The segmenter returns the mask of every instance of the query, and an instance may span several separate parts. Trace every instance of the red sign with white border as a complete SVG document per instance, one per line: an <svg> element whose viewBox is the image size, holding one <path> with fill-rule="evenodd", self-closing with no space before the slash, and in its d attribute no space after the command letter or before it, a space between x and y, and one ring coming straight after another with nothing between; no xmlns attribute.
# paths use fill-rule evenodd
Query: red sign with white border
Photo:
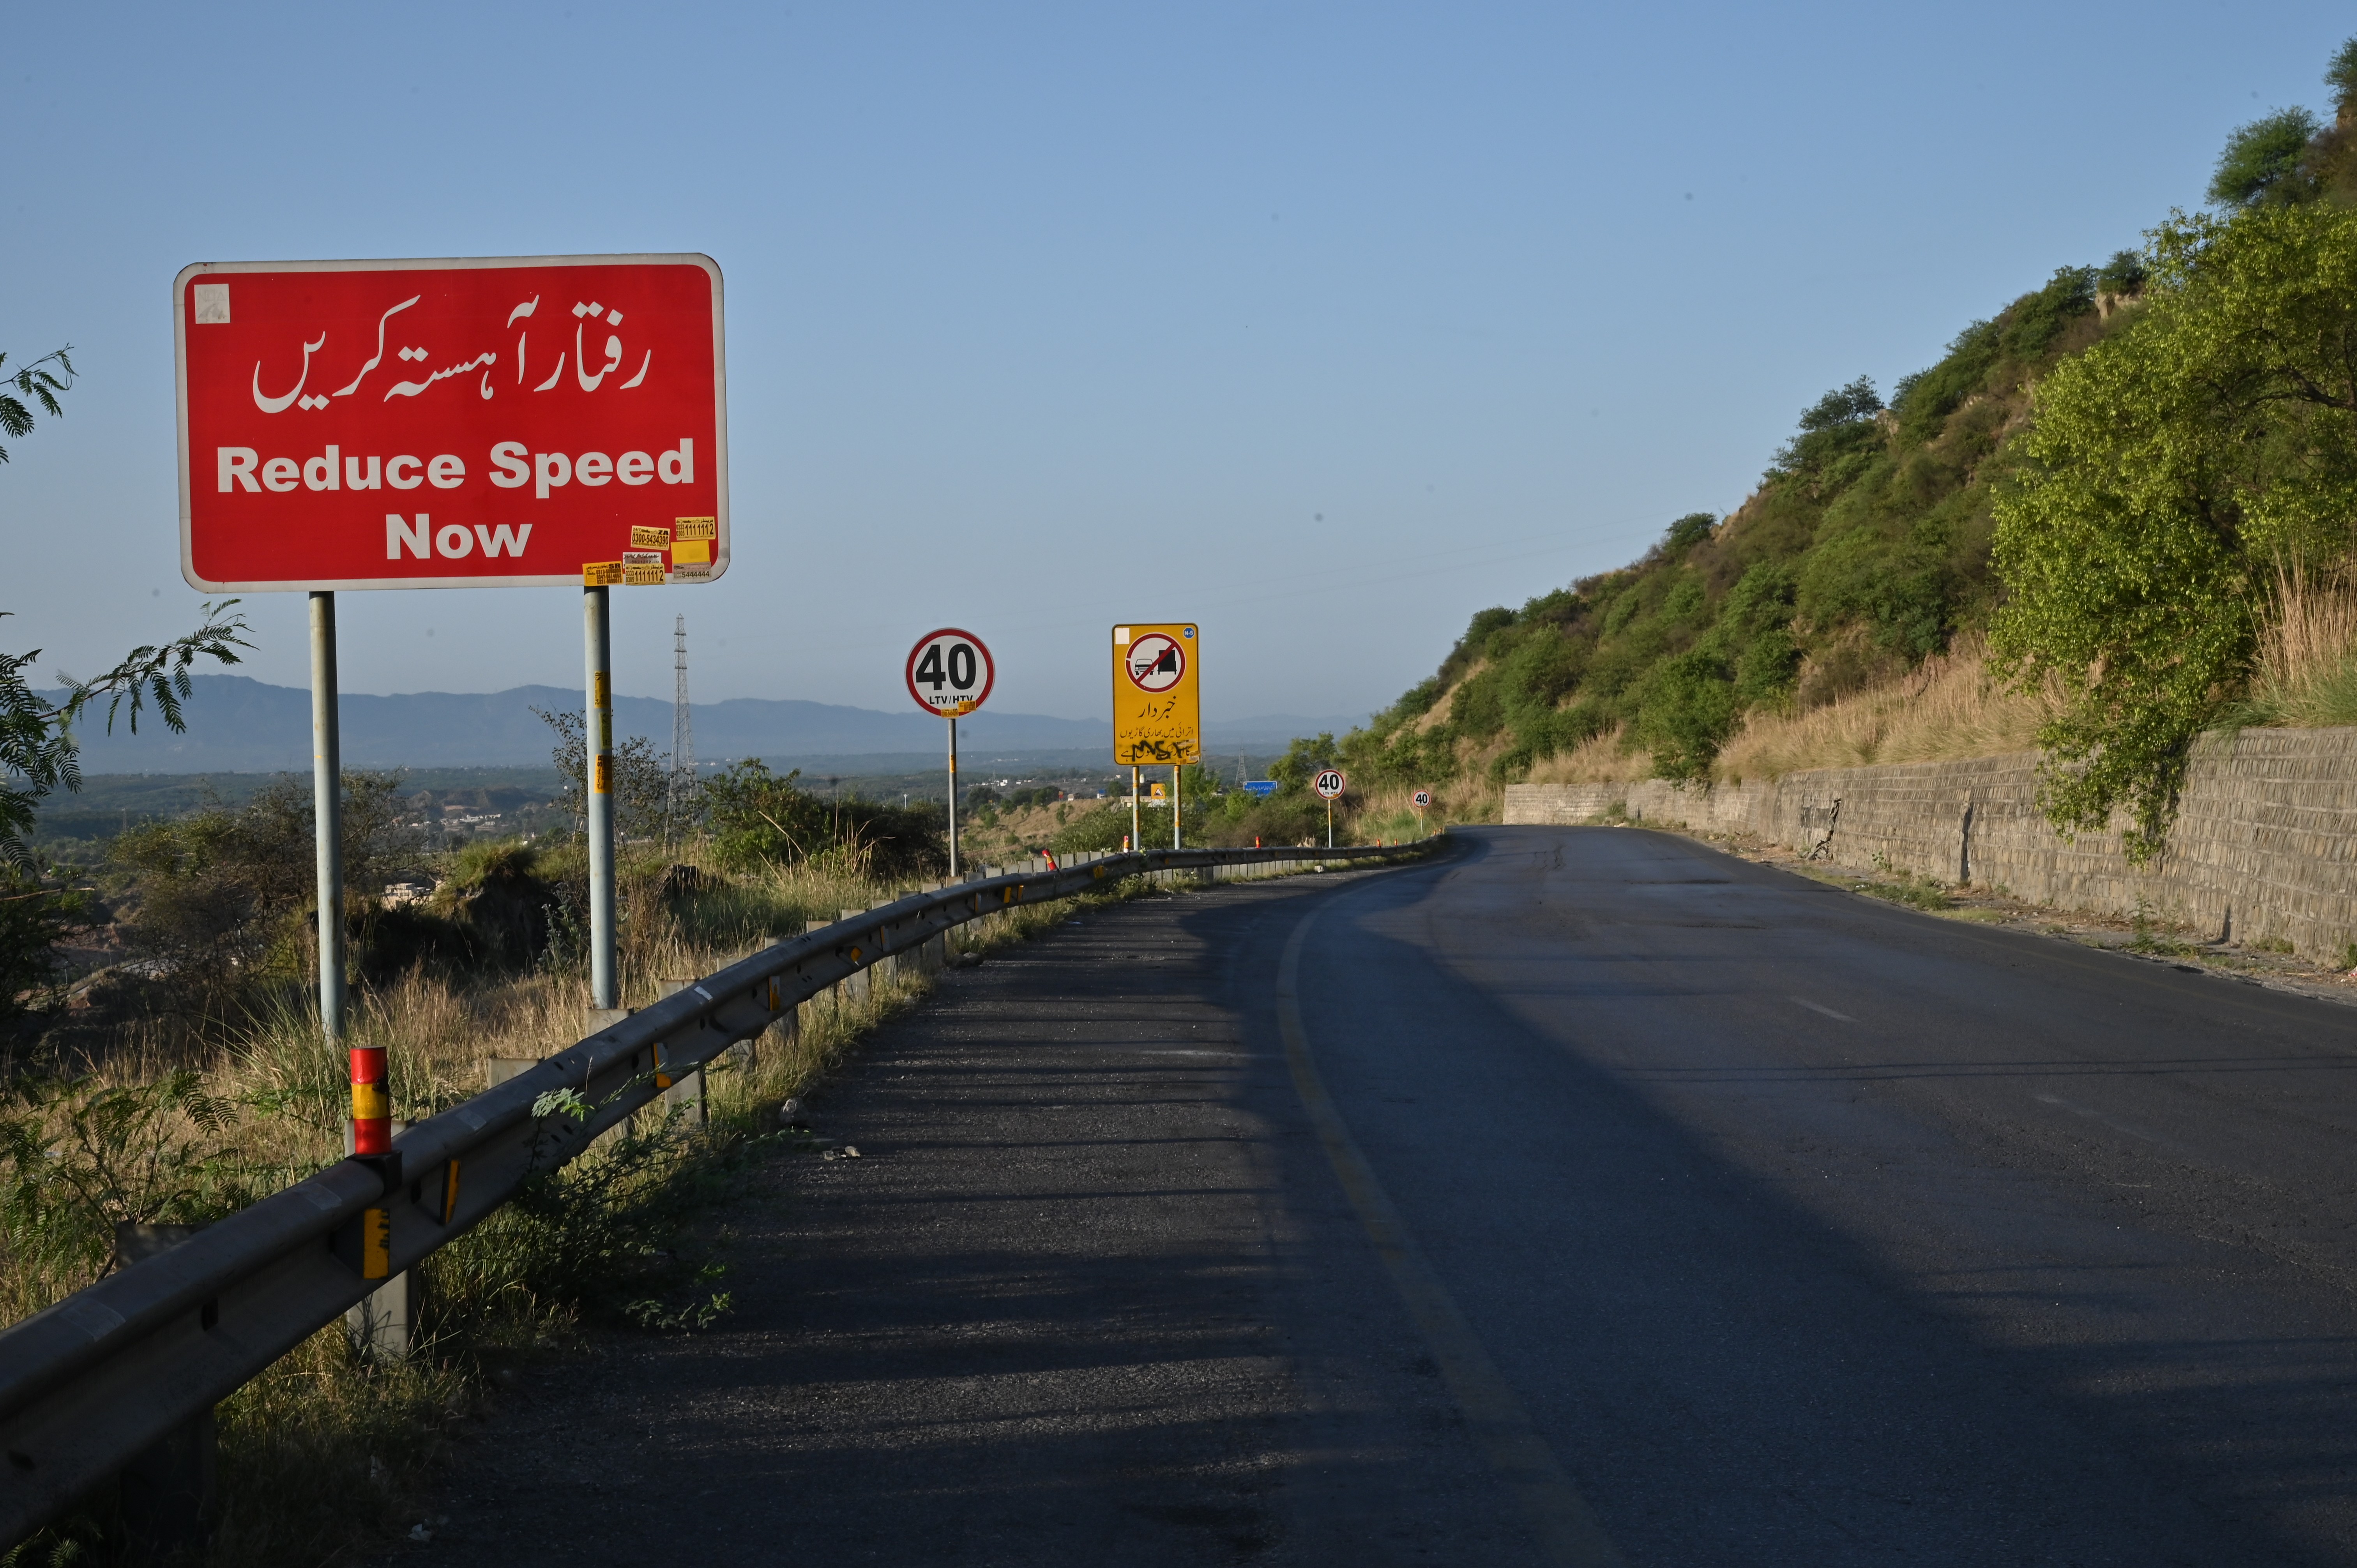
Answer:
<svg viewBox="0 0 2357 1568"><path fill-rule="evenodd" d="M183 577L202 591L683 583L717 579L729 563L722 281L716 263L700 254L422 260L196 263L179 273L175 296Z"/></svg>

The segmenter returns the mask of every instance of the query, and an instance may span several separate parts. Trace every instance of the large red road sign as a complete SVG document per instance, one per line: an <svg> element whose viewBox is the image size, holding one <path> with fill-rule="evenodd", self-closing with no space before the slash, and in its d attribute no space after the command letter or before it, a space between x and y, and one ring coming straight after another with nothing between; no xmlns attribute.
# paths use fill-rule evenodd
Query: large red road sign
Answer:
<svg viewBox="0 0 2357 1568"><path fill-rule="evenodd" d="M199 263L181 272L175 285L183 575L198 589L233 591L706 581L729 564L721 274L710 258L694 254L398 261Z"/></svg>

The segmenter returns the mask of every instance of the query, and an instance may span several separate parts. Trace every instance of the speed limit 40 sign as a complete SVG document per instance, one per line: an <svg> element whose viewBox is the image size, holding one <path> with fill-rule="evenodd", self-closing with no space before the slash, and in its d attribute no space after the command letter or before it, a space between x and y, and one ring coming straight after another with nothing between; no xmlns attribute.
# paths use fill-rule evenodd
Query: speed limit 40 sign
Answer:
<svg viewBox="0 0 2357 1568"><path fill-rule="evenodd" d="M1419 789L1413 793L1412 800L1413 805L1419 809L1428 808L1432 803L1433 797L1430 789Z"/></svg>
<svg viewBox="0 0 2357 1568"><path fill-rule="evenodd" d="M919 706L939 716L955 718L976 711L987 697L995 679L994 664L985 645L972 633L957 628L942 628L919 640L909 656L906 672L908 689Z"/></svg>
<svg viewBox="0 0 2357 1568"><path fill-rule="evenodd" d="M1327 768L1316 775L1312 784L1313 790L1321 798L1329 800L1339 798L1345 792L1346 781L1344 775L1338 769Z"/></svg>

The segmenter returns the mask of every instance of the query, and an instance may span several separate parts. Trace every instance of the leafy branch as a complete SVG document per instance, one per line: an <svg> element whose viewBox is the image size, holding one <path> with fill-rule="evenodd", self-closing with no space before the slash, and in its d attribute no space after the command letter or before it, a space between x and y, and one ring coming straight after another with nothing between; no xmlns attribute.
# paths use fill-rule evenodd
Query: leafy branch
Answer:
<svg viewBox="0 0 2357 1568"><path fill-rule="evenodd" d="M108 733L126 703L128 726L135 734L140 714L150 701L167 727L177 734L186 729L183 703L192 693L190 666L200 656L231 666L241 661L235 649L251 649L244 618L227 614L238 600L204 604L201 624L193 633L163 645L135 648L113 669L87 682L60 672L68 693L63 703L54 703L31 688L24 671L41 656L38 649L21 654L0 654L0 779L22 779L22 785L0 781L0 859L29 869L32 862L23 838L33 828L38 801L61 788L70 792L80 789L79 747L72 727L86 713L104 702Z"/></svg>
<svg viewBox="0 0 2357 1568"><path fill-rule="evenodd" d="M70 344L26 365L0 381L0 386L14 386L14 393L0 390L0 433L16 439L31 433L36 416L25 399L29 399L52 418L61 417L62 409L55 394L70 390L75 373L70 359ZM9 461L6 447L0 447L0 462ZM5 365L6 354L0 351L0 366ZM53 363L58 367L55 371L43 368Z"/></svg>

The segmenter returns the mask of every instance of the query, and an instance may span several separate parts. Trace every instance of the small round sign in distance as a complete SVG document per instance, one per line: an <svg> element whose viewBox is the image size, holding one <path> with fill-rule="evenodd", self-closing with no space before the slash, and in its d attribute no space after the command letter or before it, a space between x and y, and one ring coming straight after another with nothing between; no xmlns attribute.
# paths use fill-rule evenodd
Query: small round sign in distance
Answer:
<svg viewBox="0 0 2357 1568"><path fill-rule="evenodd" d="M985 645L970 632L952 628L938 629L919 640L909 656L906 670L908 690L920 707L935 715L952 718L973 713L984 703L995 682L995 666Z"/></svg>
<svg viewBox="0 0 2357 1568"><path fill-rule="evenodd" d="M1320 771L1314 779L1312 788L1320 798L1330 800L1341 796L1345 792L1346 783L1344 775L1338 769L1328 768Z"/></svg>
<svg viewBox="0 0 2357 1568"><path fill-rule="evenodd" d="M1421 789L1415 791L1412 797L1413 804L1419 809L1427 808L1432 804L1432 795L1430 790Z"/></svg>
<svg viewBox="0 0 2357 1568"><path fill-rule="evenodd" d="M1140 637L1130 646L1123 665L1132 683L1148 693L1162 693L1178 684L1185 673L1187 654L1178 641L1158 631Z"/></svg>

